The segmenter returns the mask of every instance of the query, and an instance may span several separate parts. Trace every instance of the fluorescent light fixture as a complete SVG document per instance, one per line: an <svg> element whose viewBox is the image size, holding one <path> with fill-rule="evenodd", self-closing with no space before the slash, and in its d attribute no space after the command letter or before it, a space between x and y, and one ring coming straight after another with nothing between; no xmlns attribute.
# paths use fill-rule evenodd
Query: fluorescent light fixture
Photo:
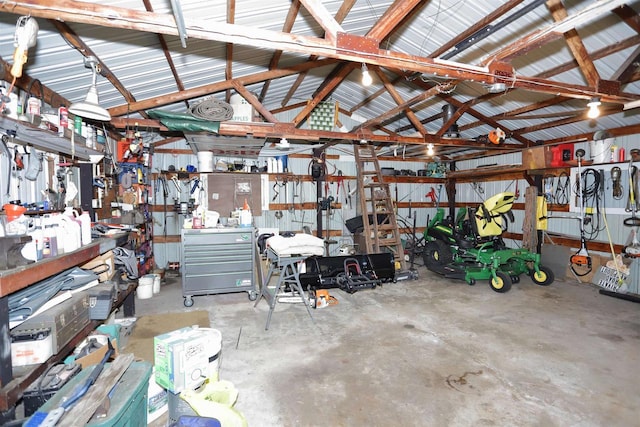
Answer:
<svg viewBox="0 0 640 427"><path fill-rule="evenodd" d="M640 107L640 99L637 100L628 102L624 104L623 109L624 110L628 110Z"/></svg>
<svg viewBox="0 0 640 427"><path fill-rule="evenodd" d="M363 63L362 66L362 82L363 86L367 87L371 85L373 81L371 76L365 63Z"/></svg>
<svg viewBox="0 0 640 427"><path fill-rule="evenodd" d="M85 67L90 67L92 70L92 83L84 101L74 103L69 107L68 112L74 115L85 118L100 121L110 121L111 119L110 113L99 105L99 98L96 84L97 72L97 60L93 57L87 57L85 60Z"/></svg>
<svg viewBox="0 0 640 427"><path fill-rule="evenodd" d="M587 117L591 119L595 119L595 118L599 117L600 113L599 107L601 104L600 99L596 97L595 97L591 99L591 100L587 105L589 109L587 113Z"/></svg>

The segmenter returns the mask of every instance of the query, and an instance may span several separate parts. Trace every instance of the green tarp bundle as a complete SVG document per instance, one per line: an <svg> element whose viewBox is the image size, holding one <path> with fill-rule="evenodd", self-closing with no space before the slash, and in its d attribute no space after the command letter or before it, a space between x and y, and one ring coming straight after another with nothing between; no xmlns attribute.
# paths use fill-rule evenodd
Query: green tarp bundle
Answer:
<svg viewBox="0 0 640 427"><path fill-rule="evenodd" d="M195 132L204 131L218 133L220 125L220 122L214 121L206 121L185 113L177 113L159 110L150 110L148 113L149 117L157 119L165 126L169 129L175 131L182 131Z"/></svg>

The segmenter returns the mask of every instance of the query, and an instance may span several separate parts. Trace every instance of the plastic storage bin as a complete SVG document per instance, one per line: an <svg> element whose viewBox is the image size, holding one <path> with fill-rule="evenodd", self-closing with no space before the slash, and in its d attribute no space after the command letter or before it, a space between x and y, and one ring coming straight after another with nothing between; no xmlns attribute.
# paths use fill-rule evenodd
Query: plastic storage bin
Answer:
<svg viewBox="0 0 640 427"><path fill-rule="evenodd" d="M147 412L148 384L152 369L152 365L147 362L132 362L119 381L112 396L108 413L105 418L98 419L92 418L87 425L92 426L127 427L143 427L147 425ZM59 407L63 399L71 395L78 385L86 379L93 369L84 369L69 382L44 405L37 411L44 412L49 412ZM64 417L59 421L58 425L65 425Z"/></svg>

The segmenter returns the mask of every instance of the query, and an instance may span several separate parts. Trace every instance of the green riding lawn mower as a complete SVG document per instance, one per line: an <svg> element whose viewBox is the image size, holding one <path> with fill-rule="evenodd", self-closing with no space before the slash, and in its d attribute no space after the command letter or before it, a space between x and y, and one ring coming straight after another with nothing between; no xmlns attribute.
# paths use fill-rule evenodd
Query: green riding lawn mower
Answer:
<svg viewBox="0 0 640 427"><path fill-rule="evenodd" d="M502 238L503 228L508 218L513 221L511 209L516 197L513 193L505 192L489 198L477 208L464 208L459 211L455 219L445 218L444 209L438 208L435 217L429 221L423 236L426 242L423 252L424 263L428 269L449 278L464 280L470 285L474 285L477 280L487 280L494 291L502 293L509 291L513 283L519 283L521 274L528 274L536 284L546 286L554 282L554 275L552 270L540 264L540 255L525 249L517 249L507 248Z"/></svg>

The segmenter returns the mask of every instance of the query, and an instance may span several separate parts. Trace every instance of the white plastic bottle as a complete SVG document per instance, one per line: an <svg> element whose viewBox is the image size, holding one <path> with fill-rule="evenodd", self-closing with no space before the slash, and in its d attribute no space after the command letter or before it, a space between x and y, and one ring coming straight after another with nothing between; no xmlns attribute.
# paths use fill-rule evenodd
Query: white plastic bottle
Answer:
<svg viewBox="0 0 640 427"><path fill-rule="evenodd" d="M86 245L91 243L92 238L91 233L91 218L88 211L84 211L79 217L81 224L81 239L82 245Z"/></svg>
<svg viewBox="0 0 640 427"><path fill-rule="evenodd" d="M252 223L252 215L246 198L244 204L243 208L240 212L240 227L251 227Z"/></svg>

